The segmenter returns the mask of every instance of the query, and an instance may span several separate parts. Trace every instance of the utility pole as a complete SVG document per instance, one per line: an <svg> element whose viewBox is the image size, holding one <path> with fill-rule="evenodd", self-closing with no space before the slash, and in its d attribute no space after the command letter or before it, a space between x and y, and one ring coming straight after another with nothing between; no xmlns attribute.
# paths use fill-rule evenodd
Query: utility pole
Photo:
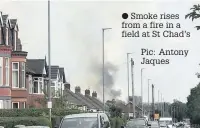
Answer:
<svg viewBox="0 0 200 128"><path fill-rule="evenodd" d="M161 116L163 116L163 111L162 108L163 110L162 101L162 92L161 94Z"/></svg>
<svg viewBox="0 0 200 128"><path fill-rule="evenodd" d="M127 53L127 76L128 90L128 105L129 103L129 95L130 97L129 92L129 85L130 87L129 82L129 55L132 53ZM130 107L129 105L128 108L128 114L129 116Z"/></svg>
<svg viewBox="0 0 200 128"><path fill-rule="evenodd" d="M152 83L152 109L153 121L154 119L155 110L154 103L154 85Z"/></svg>
<svg viewBox="0 0 200 128"><path fill-rule="evenodd" d="M141 99L142 111L142 117L144 113L143 112L144 112L143 107L143 70L146 68L142 68L141 71Z"/></svg>
<svg viewBox="0 0 200 128"><path fill-rule="evenodd" d="M149 93L150 89L149 91L150 81L152 79L148 79L148 113L150 116L150 108L149 97Z"/></svg>
<svg viewBox="0 0 200 128"><path fill-rule="evenodd" d="M132 100L133 106L133 118L135 118L135 102L134 89L134 62L132 58L131 59L131 72L132 78L131 76L132 80L132 95L133 99L132 97L133 102Z"/></svg>
<svg viewBox="0 0 200 128"><path fill-rule="evenodd" d="M165 117L165 102L163 97L163 117Z"/></svg>
<svg viewBox="0 0 200 128"><path fill-rule="evenodd" d="M158 110L158 112L160 108L159 107L160 106L159 99L159 93L160 93L158 89L158 107L157 106ZM160 115L159 114L159 116L160 116Z"/></svg>

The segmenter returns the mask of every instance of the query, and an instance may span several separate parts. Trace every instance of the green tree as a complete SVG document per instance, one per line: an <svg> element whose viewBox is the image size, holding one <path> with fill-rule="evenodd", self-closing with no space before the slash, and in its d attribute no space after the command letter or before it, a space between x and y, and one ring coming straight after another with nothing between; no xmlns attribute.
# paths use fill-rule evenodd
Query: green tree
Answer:
<svg viewBox="0 0 200 128"><path fill-rule="evenodd" d="M190 94L187 98L187 103L188 113L187 113L190 119L191 123L196 124L200 124L200 106L199 108L200 104L200 82L196 87L192 88Z"/></svg>
<svg viewBox="0 0 200 128"><path fill-rule="evenodd" d="M116 117L120 117L121 119L122 115L122 109L121 108L114 105L113 105L109 107L109 110L111 118Z"/></svg>
<svg viewBox="0 0 200 128"><path fill-rule="evenodd" d="M187 116L187 108L186 104L180 101L176 100L174 100L174 102L170 105L169 110L170 115L175 119L173 120L182 121L184 117L185 119Z"/></svg>
<svg viewBox="0 0 200 128"><path fill-rule="evenodd" d="M196 19L200 18L200 5L199 4L197 5L193 5L193 7L189 9L192 11L186 15L185 18L188 19L186 18L192 19L192 22L195 18ZM200 30L200 26L194 26L198 29L196 30Z"/></svg>

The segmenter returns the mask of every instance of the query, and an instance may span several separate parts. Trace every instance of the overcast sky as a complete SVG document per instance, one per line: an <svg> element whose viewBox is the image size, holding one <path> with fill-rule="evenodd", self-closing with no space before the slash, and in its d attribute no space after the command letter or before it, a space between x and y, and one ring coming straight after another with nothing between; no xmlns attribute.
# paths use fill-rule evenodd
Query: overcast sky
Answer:
<svg viewBox="0 0 200 128"><path fill-rule="evenodd" d="M141 84L140 69L145 68L143 75L144 96L144 100L147 101L147 89L148 91L147 79L152 79L151 83L155 84L155 100L158 101L158 90L162 93L165 101L171 102L176 99L186 102L191 88L195 87L199 81L194 74L200 70L198 65L200 62L200 46L199 39L200 31L197 31L194 27L197 22L193 22L190 20L185 20L184 17L195 2L187 2L180 0L181 1L167 2L115 2L79 2L53 1L51 4L51 32L52 54L52 64L65 67L65 71L67 75L67 79L73 86L81 86L82 90L89 88L94 89L100 94L102 89L100 85L93 85L97 83L96 76L90 68L94 62L101 64L102 52L102 28L109 27L113 29L105 32L105 53L106 61L116 65L117 69L118 69L115 76L113 88L122 90L121 99L125 100L127 96L126 52L134 52L133 57L135 61L134 75L135 81L135 95L141 95ZM28 51L28 58L43 59L47 53L47 1L38 1L34 2L28 1L18 1L0 0L0 10L5 14L9 14L9 18L18 18L19 32L23 46L23 50ZM159 14L164 12L169 13L176 13L180 15L180 20L170 20L170 22L181 23L181 29L173 29L173 31L177 31L186 30L191 32L191 38L185 38L121 38L121 24L123 21L130 22L135 22L131 19L123 20L121 14L126 11L129 14L133 12L138 13L146 13L150 12ZM187 57L179 56L152 56L145 56L149 58L170 58L170 65L158 65L154 66L150 65L140 65L142 58L141 53L141 48L146 48L156 50L157 53L161 48L168 49L188 49L189 53ZM164 20L158 20L155 22L167 22Z"/></svg>

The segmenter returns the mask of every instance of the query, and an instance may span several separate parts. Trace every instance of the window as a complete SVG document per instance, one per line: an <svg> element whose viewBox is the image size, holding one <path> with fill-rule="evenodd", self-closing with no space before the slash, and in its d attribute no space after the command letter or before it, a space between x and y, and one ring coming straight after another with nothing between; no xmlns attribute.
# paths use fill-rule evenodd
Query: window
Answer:
<svg viewBox="0 0 200 128"><path fill-rule="evenodd" d="M0 109L3 109L3 100L0 100Z"/></svg>
<svg viewBox="0 0 200 128"><path fill-rule="evenodd" d="M22 68L21 73L22 71L21 76L21 77L22 81L21 79L22 83L22 88L25 88L25 64L26 63L22 62Z"/></svg>
<svg viewBox="0 0 200 128"><path fill-rule="evenodd" d="M5 72L6 82L6 86L9 86L9 58L5 58Z"/></svg>
<svg viewBox="0 0 200 128"><path fill-rule="evenodd" d="M21 108L25 109L26 107L26 102L22 102L22 104Z"/></svg>
<svg viewBox="0 0 200 128"><path fill-rule="evenodd" d="M15 88L19 88L19 62L16 62L12 63L12 87Z"/></svg>
<svg viewBox="0 0 200 128"><path fill-rule="evenodd" d="M33 92L33 83L31 75L30 74L28 78L29 84L29 94L32 94Z"/></svg>
<svg viewBox="0 0 200 128"><path fill-rule="evenodd" d="M12 108L17 109L19 109L19 102L12 102Z"/></svg>
<svg viewBox="0 0 200 128"><path fill-rule="evenodd" d="M33 93L39 93L39 92L38 89L39 91L38 85L38 81L34 81Z"/></svg>
<svg viewBox="0 0 200 128"><path fill-rule="evenodd" d="M33 93L43 94L43 90L44 86L43 78L41 77L37 78L34 78L33 87Z"/></svg>
<svg viewBox="0 0 200 128"><path fill-rule="evenodd" d="M8 36L9 32L8 28L6 28L6 45L8 45L8 44L9 34Z"/></svg>
<svg viewBox="0 0 200 128"><path fill-rule="evenodd" d="M0 86L4 85L3 84L3 57L0 57Z"/></svg>

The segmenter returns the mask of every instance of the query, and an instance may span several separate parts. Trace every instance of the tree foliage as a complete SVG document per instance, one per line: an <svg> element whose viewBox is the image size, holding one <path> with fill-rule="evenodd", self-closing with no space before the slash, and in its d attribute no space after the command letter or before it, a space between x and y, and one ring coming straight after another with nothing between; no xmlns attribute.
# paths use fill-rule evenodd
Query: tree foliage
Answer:
<svg viewBox="0 0 200 128"><path fill-rule="evenodd" d="M200 82L196 87L192 88L190 94L187 99L188 103L187 101L188 112L189 113L187 113L190 119L193 124L200 124Z"/></svg>
<svg viewBox="0 0 200 128"><path fill-rule="evenodd" d="M170 105L169 110L170 115L175 119L173 120L182 121L184 117L185 119L187 116L187 108L186 104L180 101L176 100Z"/></svg>
<svg viewBox="0 0 200 128"><path fill-rule="evenodd" d="M188 19L192 19L193 22L194 20L200 18L200 5L199 4L197 5L193 5L193 6L190 10L192 11L186 15L185 14L185 19L190 18ZM197 30L200 30L200 26L196 26Z"/></svg>

